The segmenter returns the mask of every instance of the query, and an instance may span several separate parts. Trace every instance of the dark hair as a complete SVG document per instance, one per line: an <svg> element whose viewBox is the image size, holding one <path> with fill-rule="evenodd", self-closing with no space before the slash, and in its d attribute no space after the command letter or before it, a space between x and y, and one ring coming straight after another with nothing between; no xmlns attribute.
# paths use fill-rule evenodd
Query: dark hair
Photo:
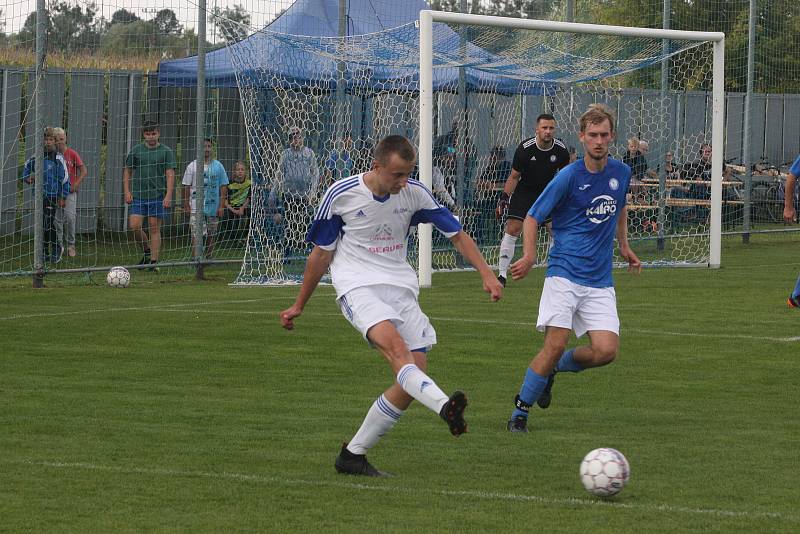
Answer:
<svg viewBox="0 0 800 534"><path fill-rule="evenodd" d="M159 130L159 125L156 121L150 120L145 120L142 126L142 131L145 132L150 132L154 131Z"/></svg>
<svg viewBox="0 0 800 534"><path fill-rule="evenodd" d="M210 142L213 146L214 142L214 138L210 137L205 137L204 140L204 142Z"/></svg>
<svg viewBox="0 0 800 534"><path fill-rule="evenodd" d="M554 116L552 114L548 113L543 113L538 116L536 120L536 124L538 125L541 120L550 120L555 122L556 120Z"/></svg>
<svg viewBox="0 0 800 534"><path fill-rule="evenodd" d="M374 159L382 163L386 163L391 154L396 154L406 161L411 162L415 160L417 155L416 150L410 141L406 137L399 135L391 135L382 139L377 145L374 150Z"/></svg>
<svg viewBox="0 0 800 534"><path fill-rule="evenodd" d="M491 154L495 156L498 160L504 160L506 157L506 148L500 145L495 145L491 150Z"/></svg>

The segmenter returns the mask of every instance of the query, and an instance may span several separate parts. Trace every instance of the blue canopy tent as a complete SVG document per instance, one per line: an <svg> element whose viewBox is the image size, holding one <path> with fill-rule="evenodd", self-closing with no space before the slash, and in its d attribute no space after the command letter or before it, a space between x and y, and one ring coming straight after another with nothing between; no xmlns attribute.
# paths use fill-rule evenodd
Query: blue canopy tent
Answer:
<svg viewBox="0 0 800 534"><path fill-rule="evenodd" d="M422 0L406 0L402 8L379 14L370 0L348 0L349 12L358 13L358 18L348 17L347 33L354 45L343 51L338 38L338 0L298 0L283 14L262 30L239 42L206 55L206 81L208 87L235 87L237 69L245 82L256 84L267 76L285 83L306 85L313 82L315 88L334 89L337 69L344 64L344 79L348 89L360 89L417 91L418 87L419 32L414 23L420 10L429 9L428 3ZM458 33L443 25L437 25L434 62L434 70L434 90L455 89L458 83L458 67L463 66L467 91L489 90L506 94L524 93L540 95L547 82L531 84L529 76L520 76L520 66L468 42L464 43ZM163 61L159 65L158 82L160 86L192 87L197 84L197 57Z"/></svg>

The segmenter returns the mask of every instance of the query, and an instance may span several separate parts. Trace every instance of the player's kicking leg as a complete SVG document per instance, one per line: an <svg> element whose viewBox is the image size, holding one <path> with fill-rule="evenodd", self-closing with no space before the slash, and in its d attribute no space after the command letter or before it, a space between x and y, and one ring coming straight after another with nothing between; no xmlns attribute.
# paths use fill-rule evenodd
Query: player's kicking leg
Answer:
<svg viewBox="0 0 800 534"><path fill-rule="evenodd" d="M397 377L397 382L406 393L439 415L447 423L451 433L455 436L459 436L467 431L467 425L463 416L467 403L466 395L461 392L456 392L449 398L426 373L417 366L404 340L391 321L382 321L371 328L368 337L390 364Z"/></svg>
<svg viewBox="0 0 800 534"><path fill-rule="evenodd" d="M467 404L466 396L459 391L448 398L427 374L427 347L436 343L435 331L419 308L413 294L404 289L372 286L353 290L339 299L339 304L345 316L381 353L389 362L398 380L378 398L373 403L356 435L343 446L335 462L336 472L372 476L388 476L383 472L378 470L367 461L366 454L396 423L413 400L417 400L440 415L455 436L466 432L466 423L462 415ZM409 345L422 348L409 351Z"/></svg>

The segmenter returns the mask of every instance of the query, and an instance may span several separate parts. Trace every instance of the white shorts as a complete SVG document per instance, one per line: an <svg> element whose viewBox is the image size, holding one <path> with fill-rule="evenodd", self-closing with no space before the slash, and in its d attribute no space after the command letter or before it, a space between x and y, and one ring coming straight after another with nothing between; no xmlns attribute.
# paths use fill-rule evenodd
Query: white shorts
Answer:
<svg viewBox="0 0 800 534"><path fill-rule="evenodd" d="M566 328L573 330L577 338L589 331L601 330L613 332L618 335L620 323L617 312L615 291L613 287L597 288L583 286L561 277L546 277L540 301L537 322L537 330L544 331L547 326Z"/></svg>
<svg viewBox="0 0 800 534"><path fill-rule="evenodd" d="M393 323L411 351L425 351L436 343L436 333L427 316L423 313L413 292L406 288L387 285L372 285L353 289L336 300L341 310L351 324L367 339L367 334L370 328L387 319Z"/></svg>

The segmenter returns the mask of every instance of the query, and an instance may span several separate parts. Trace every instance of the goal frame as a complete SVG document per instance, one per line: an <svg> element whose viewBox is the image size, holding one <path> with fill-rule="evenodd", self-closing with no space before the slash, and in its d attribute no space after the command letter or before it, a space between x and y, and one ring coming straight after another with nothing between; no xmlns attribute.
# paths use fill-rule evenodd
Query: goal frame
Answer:
<svg viewBox="0 0 800 534"><path fill-rule="evenodd" d="M709 261L706 267L719 268L721 259L721 211L724 128L724 58L725 34L721 32L705 32L616 26L524 19L423 10L419 17L420 47L419 70L419 173L421 181L428 187L432 187L433 153L433 23L437 22L570 33L630 37L640 37L711 42L713 47L712 82L712 147L719 147L712 152L711 184L710 237ZM419 252L418 276L420 287L430 287L432 282L432 225L421 223L418 227Z"/></svg>

